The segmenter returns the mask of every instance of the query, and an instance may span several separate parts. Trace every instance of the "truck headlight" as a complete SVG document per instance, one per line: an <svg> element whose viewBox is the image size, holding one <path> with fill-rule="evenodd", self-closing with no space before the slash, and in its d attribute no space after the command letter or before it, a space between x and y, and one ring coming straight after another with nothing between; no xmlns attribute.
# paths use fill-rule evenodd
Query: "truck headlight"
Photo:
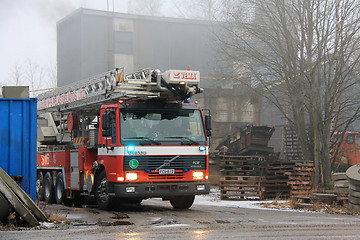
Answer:
<svg viewBox="0 0 360 240"><path fill-rule="evenodd" d="M204 177L204 173L202 172L193 172L193 179L196 180L202 180Z"/></svg>
<svg viewBox="0 0 360 240"><path fill-rule="evenodd" d="M138 179L137 174L138 173L126 173L126 180L129 181L134 181Z"/></svg>

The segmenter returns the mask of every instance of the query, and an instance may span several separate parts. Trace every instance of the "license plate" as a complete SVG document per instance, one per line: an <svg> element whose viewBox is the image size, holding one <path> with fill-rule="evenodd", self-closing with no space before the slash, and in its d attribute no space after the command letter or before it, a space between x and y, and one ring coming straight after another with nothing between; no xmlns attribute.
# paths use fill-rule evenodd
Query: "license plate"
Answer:
<svg viewBox="0 0 360 240"><path fill-rule="evenodd" d="M159 174L174 174L175 172L175 170L173 169L159 169Z"/></svg>

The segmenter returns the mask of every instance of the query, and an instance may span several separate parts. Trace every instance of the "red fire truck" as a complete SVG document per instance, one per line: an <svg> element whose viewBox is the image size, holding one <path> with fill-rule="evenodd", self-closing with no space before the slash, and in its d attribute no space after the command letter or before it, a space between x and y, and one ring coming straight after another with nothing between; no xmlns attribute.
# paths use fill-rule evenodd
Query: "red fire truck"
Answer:
<svg viewBox="0 0 360 240"><path fill-rule="evenodd" d="M332 170L338 172L345 172L349 167L360 163L360 132L348 131L343 134L341 132L335 134L335 138L342 138L341 144L336 144L332 151Z"/></svg>
<svg viewBox="0 0 360 240"><path fill-rule="evenodd" d="M79 202L85 196L94 196L100 208L107 209L123 201L139 203L144 199L157 197L169 201L175 209L186 209L192 206L195 195L210 193L208 179L209 173L208 158L209 148L208 141L211 134L211 118L210 113L187 101L193 95L203 90L199 87L200 75L199 71L186 71L170 70L162 73L158 70L145 69L125 76L123 69L116 69L83 81L74 83L38 96L38 136L39 148L37 162L37 198L50 203Z"/></svg>

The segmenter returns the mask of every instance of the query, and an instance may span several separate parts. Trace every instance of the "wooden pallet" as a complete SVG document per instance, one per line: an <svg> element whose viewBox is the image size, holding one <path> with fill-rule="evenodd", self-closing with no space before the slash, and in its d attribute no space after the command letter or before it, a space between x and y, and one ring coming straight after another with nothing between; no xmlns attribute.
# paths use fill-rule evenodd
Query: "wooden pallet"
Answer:
<svg viewBox="0 0 360 240"><path fill-rule="evenodd" d="M262 189L261 185L263 181L263 177L265 170L265 160L263 157L253 156L244 156L222 155L220 158L220 165L222 168L221 172L220 183L221 199L228 200L234 200L257 199L262 199Z"/></svg>
<svg viewBox="0 0 360 240"><path fill-rule="evenodd" d="M263 184L264 188L264 192L263 194L265 199L272 199L276 198L287 199L290 197L290 191L291 189L289 185L288 187L288 176L284 175L284 172L288 171L292 171L293 167L295 166L294 162L290 162L276 161L278 162L273 162L268 164L266 168L265 175L265 179Z"/></svg>

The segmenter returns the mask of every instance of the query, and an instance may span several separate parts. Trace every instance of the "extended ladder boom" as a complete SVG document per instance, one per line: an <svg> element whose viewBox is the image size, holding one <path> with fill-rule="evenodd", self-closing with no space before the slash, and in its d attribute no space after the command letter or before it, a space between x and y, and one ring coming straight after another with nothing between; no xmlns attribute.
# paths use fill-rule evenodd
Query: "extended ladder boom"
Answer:
<svg viewBox="0 0 360 240"><path fill-rule="evenodd" d="M115 101L122 99L124 100L134 98L143 100L154 99L179 100L184 100L203 90L199 87L200 79L200 73L196 71L169 70L161 74L159 70L154 70L146 69L124 76L124 68L118 68L83 81L73 83L58 89L54 90L38 95L38 111L44 110L61 111L59 112L79 109L86 110L98 109L100 104Z"/></svg>

